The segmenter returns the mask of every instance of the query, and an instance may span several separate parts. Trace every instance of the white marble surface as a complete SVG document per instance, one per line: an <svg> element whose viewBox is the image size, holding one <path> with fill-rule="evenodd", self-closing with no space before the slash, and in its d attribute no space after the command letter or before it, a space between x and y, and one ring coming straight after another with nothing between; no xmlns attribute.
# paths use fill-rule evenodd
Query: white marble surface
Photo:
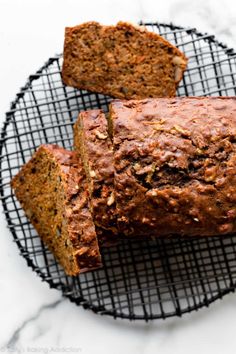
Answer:
<svg viewBox="0 0 236 354"><path fill-rule="evenodd" d="M42 283L39 277L28 268L24 259L18 255L18 250L7 227L3 215L0 215L0 352L38 352L42 353L57 352L71 352L87 354L110 353L169 353L174 354L197 353L220 354L224 352L235 354L236 294L228 295L222 301L218 301L208 308L185 316L181 319L176 318L164 321L155 321L149 324L128 322L99 316L74 305L62 298L60 292L48 288L47 283ZM220 40L236 48L236 5L235 0L115 0L53 0L0 0L0 124L2 125L4 114L15 94L24 83L28 75L33 72L50 56L62 49L64 27L92 19L107 23L113 23L120 19L133 21L144 20L155 20L196 27L200 30L215 34ZM7 349L8 344L11 349Z"/></svg>

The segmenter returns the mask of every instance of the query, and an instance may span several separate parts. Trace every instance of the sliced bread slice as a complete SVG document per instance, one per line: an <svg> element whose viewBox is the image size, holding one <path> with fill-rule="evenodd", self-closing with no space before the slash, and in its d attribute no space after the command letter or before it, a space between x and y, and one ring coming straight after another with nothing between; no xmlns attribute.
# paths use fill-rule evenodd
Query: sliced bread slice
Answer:
<svg viewBox="0 0 236 354"><path fill-rule="evenodd" d="M76 275L82 272L100 267L101 265L101 259L94 225L91 214L88 207L88 189L84 171L82 165L75 152L68 151L55 145L42 145L35 153L28 163L24 165L20 171L13 179L11 184L16 196L29 219L37 231L39 235L62 266L68 275Z"/></svg>
<svg viewBox="0 0 236 354"><path fill-rule="evenodd" d="M175 96L178 85L182 78L187 65L187 59L181 51L162 37L156 33L147 31L144 26L138 26L124 22L120 22L115 26L103 26L96 22L89 22L70 28L65 28L65 34L62 75L63 81L66 85L109 95L113 97L127 99L139 99L149 97L154 97Z"/></svg>

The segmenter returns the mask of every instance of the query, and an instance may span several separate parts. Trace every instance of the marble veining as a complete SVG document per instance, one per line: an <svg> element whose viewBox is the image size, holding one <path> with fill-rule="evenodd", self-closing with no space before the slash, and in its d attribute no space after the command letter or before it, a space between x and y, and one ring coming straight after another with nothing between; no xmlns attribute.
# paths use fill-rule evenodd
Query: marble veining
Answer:
<svg viewBox="0 0 236 354"><path fill-rule="evenodd" d="M62 299L56 301L52 303L44 305L41 305L35 314L28 318L24 319L20 326L16 329L8 340L6 344L2 346L6 348L11 348L11 350L16 350L21 336L21 333L25 330L27 330L27 326L35 325L35 324L39 319L42 313L49 310L51 311L61 304L61 303L66 300ZM38 335L34 338L35 340L44 334L42 331L38 331Z"/></svg>

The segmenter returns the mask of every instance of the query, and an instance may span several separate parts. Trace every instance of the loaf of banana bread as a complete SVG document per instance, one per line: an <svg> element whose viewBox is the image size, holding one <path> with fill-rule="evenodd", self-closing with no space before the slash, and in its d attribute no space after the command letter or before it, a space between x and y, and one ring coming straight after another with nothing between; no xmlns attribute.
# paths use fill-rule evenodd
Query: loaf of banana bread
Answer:
<svg viewBox="0 0 236 354"><path fill-rule="evenodd" d="M105 242L117 234L116 211L114 193L114 177L113 154L112 144L108 132L108 124L104 113L100 110L88 110L80 113L74 127L74 148L78 151L83 162L87 177L90 193L92 215L100 241L105 238ZM108 231L105 234L104 230Z"/></svg>
<svg viewBox="0 0 236 354"><path fill-rule="evenodd" d="M110 109L110 118L113 124L113 131L116 205L119 217L118 222L119 228L127 235L137 234L163 236L174 234L189 236L204 236L236 232L236 98L197 97L193 98L182 98L166 98L125 101L112 101Z"/></svg>
<svg viewBox="0 0 236 354"><path fill-rule="evenodd" d="M125 101L116 100L111 103L108 124L102 110L81 112L75 126L75 146L78 151L70 152L55 145L42 145L28 162L13 179L11 185L23 209L42 239L58 260L68 275L76 275L84 271L101 267L101 260L96 232L101 240L112 235L114 240L130 237L205 236L221 235L236 232L236 97L184 97L180 98L163 98Z"/></svg>
<svg viewBox="0 0 236 354"><path fill-rule="evenodd" d="M93 269L101 266L101 259L93 221L88 206L88 189L84 171L80 162L74 152L67 151L55 145L42 145L35 153L31 159L12 180L11 184L16 196L29 219L37 231L39 235L58 260L68 275L76 275L84 271Z"/></svg>
<svg viewBox="0 0 236 354"><path fill-rule="evenodd" d="M116 98L133 99L137 99L149 97L154 97L175 96L176 89L183 76L184 71L187 65L187 60L184 54L178 49L162 37L154 32L148 32L144 26L136 26L129 23L120 22L115 26L103 26L96 22L89 22L70 28L66 28L65 33L62 76L63 82L67 85L109 95Z"/></svg>

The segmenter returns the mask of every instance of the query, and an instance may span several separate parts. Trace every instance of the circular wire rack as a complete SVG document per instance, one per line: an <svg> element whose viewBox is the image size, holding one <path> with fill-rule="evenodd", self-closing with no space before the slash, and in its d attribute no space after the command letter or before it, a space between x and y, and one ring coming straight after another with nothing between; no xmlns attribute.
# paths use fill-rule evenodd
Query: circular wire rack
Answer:
<svg viewBox="0 0 236 354"><path fill-rule="evenodd" d="M160 239L141 241L123 241L115 246L102 249L104 268L75 277L66 276L63 270L42 242L34 229L25 216L10 187L10 180L29 159L40 144L49 143L56 143L68 149L72 149L73 139L73 124L77 117L79 111L88 109L101 108L107 111L111 97L63 86L61 75L62 55L57 55L48 60L42 68L29 78L25 86L20 90L6 115L0 142L0 193L8 226L22 254L30 267L42 277L50 286L59 290L72 301L98 313L121 318L147 320L181 315L208 305L228 293L235 290L236 284L236 235L210 238L176 239ZM182 50L189 59L188 68L178 90L178 96L199 96L214 95L231 96L236 94L236 53L214 39L214 36L199 33L193 28L187 29L168 24L145 23L146 29L159 33Z"/></svg>

